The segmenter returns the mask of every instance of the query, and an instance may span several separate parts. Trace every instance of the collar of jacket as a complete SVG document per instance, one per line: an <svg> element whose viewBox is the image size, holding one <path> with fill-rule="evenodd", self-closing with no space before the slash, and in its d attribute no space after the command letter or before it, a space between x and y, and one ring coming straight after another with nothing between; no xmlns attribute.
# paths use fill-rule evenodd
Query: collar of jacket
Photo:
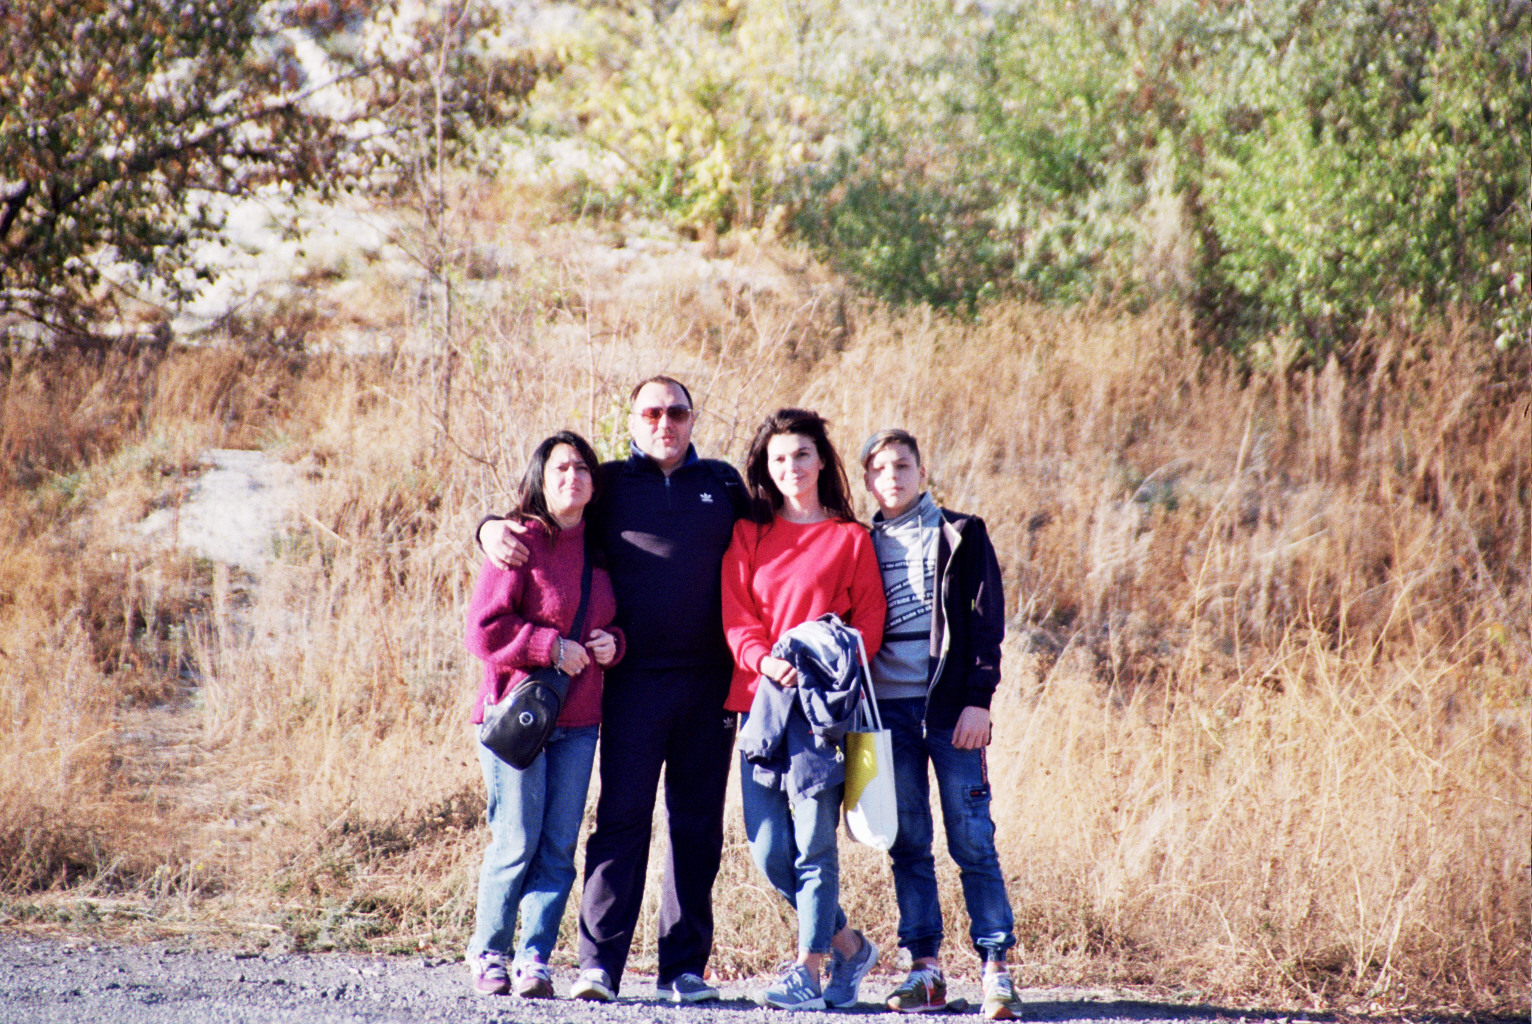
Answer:
<svg viewBox="0 0 1532 1024"><path fill-rule="evenodd" d="M903 513L892 519L885 518L881 510L873 515L870 528L873 533L885 531L907 522L915 516L924 528L928 519L935 519L938 523L943 521L942 510L935 503L930 491L923 491L917 502Z"/></svg>
<svg viewBox="0 0 1532 1024"><path fill-rule="evenodd" d="M630 439L630 453L628 461L629 466L636 470L658 474L663 473L655 459L640 449L635 442ZM682 461L675 469L679 470L700 462L701 460L693 444L689 444L686 454Z"/></svg>

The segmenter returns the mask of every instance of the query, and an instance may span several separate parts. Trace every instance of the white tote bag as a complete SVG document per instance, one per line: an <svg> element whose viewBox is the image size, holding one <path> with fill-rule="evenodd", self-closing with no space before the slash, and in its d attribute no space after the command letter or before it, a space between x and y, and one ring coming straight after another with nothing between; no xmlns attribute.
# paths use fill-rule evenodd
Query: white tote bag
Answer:
<svg viewBox="0 0 1532 1024"><path fill-rule="evenodd" d="M889 851L897 836L898 818L891 735L883 726L873 689L865 648L858 634L862 670L860 683L862 694L852 728L846 735L845 782L843 804L846 827L853 839L881 851Z"/></svg>

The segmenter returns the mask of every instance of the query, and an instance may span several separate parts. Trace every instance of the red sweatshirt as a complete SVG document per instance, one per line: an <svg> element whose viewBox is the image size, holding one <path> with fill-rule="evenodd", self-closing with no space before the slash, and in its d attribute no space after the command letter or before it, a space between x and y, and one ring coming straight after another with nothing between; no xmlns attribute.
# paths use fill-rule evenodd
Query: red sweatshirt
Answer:
<svg viewBox="0 0 1532 1024"><path fill-rule="evenodd" d="M778 518L765 528L746 520L737 523L722 566L722 611L726 638L736 663L725 708L734 711L749 711L753 699L761 660L770 654L774 642L789 629L831 611L861 632L870 659L881 645L886 609L882 580L869 532L862 525L834 520L804 525Z"/></svg>
<svg viewBox="0 0 1532 1024"><path fill-rule="evenodd" d="M472 713L472 722L482 723L485 704L497 703L530 668L553 665L560 636L572 640L571 631L579 603L585 532L584 521L552 538L545 525L532 520L520 539L530 548L527 562L508 572L486 560L467 608L466 647L484 663L484 676ZM572 679L557 725L563 728L600 724L603 672L592 659L585 669ZM593 570L582 641L596 628L606 629L617 639L617 662L625 651L625 639L620 629L611 626L615 613L615 600L608 573L598 568Z"/></svg>

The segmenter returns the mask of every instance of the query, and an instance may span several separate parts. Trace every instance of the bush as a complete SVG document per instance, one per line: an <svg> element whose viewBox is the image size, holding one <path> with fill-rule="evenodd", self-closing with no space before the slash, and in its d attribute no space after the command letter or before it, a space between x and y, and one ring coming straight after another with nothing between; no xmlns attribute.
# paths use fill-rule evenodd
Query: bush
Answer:
<svg viewBox="0 0 1532 1024"><path fill-rule="evenodd" d="M1388 2L1308 8L1297 3L1263 5L1261 31L1248 34L1244 60L1221 70L1223 89L1195 97L1197 135L1212 144L1205 174L1207 210L1222 251L1212 271L1269 325L1296 325L1320 349L1347 337L1369 309L1438 310L1457 303L1484 309L1498 322L1500 344L1527 333L1523 269L1528 237L1528 124L1532 120L1522 8L1485 0L1447 0L1427 5Z"/></svg>
<svg viewBox="0 0 1532 1024"><path fill-rule="evenodd" d="M765 217L789 171L811 159L825 134L820 102L802 90L813 81L803 61L803 48L790 45L792 32L786 13L770 5L747 6L737 0L683 5L665 19L644 8L594 13L559 44L564 73L541 84L533 96L532 122L541 132L579 137L624 168L619 177L592 183L602 206L662 214L689 230L709 232L756 225Z"/></svg>
<svg viewBox="0 0 1532 1024"><path fill-rule="evenodd" d="M1367 312L1437 315L1459 307L1496 324L1501 344L1528 337L1526 284L1529 88L1524 6L1483 0L1315 5L1298 0L1210 5L1184 0L1044 0L1004 14L887 0L855 9L812 2L788 5L712 0L658 18L647 12L591 16L562 75L538 90L542 126L578 134L627 168L597 190L612 204L668 217L701 232L756 227L777 206L791 209L794 229L831 263L883 298L967 309L1005 293L1065 304L1089 299L1189 301L1203 318L1203 333L1232 348L1276 331L1292 335L1314 357L1353 338Z"/></svg>
<svg viewBox="0 0 1532 1024"><path fill-rule="evenodd" d="M1107 5L1057 1L999 18L983 35L970 82L953 80L951 63L925 68L930 82L947 75L931 100L917 90L874 102L859 156L816 178L800 226L831 259L886 297L968 305L984 295L1011 292L1069 303L1094 295L1190 298L1224 315L1205 325L1231 346L1271 330L1290 329L1315 356L1350 338L1368 310L1426 314L1466 305L1496 321L1501 344L1529 336L1525 280L1530 94L1522 8L1483 0L1447 0L1432 4L1307 5L1296 2L1211 8L1172 0Z"/></svg>
<svg viewBox="0 0 1532 1024"><path fill-rule="evenodd" d="M794 228L819 247L837 268L863 283L882 298L899 303L920 303L973 310L978 302L996 292L994 281L1012 259L1002 239L982 214L983 201L966 201L962 191L921 168L900 176L876 159L841 157L828 171L804 174L795 204Z"/></svg>

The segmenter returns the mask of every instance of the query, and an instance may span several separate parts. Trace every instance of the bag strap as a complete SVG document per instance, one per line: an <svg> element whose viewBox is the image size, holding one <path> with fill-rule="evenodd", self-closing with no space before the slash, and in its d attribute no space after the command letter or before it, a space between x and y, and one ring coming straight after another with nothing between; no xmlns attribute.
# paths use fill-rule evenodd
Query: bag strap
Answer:
<svg viewBox="0 0 1532 1024"><path fill-rule="evenodd" d="M853 630L856 636L861 665L861 683L863 698L858 707L858 713L871 727L872 731L882 731L883 727L880 713L873 687L869 663L864 642L859 630Z"/></svg>
<svg viewBox="0 0 1532 1024"><path fill-rule="evenodd" d="M583 627L587 610L592 578L593 566L588 552L584 552L583 559L580 600L572 627L572 632L577 643L583 643Z"/></svg>

